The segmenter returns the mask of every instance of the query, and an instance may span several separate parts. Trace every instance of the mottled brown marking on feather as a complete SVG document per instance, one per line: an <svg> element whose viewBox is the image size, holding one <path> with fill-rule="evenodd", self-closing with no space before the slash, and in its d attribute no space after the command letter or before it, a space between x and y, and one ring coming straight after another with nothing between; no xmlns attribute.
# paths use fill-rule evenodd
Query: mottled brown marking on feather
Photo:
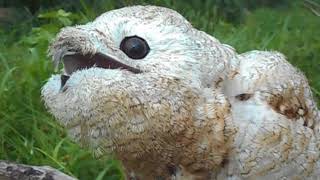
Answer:
<svg viewBox="0 0 320 180"><path fill-rule="evenodd" d="M220 77L215 84L215 87L220 87L222 82L223 82L223 78Z"/></svg>
<svg viewBox="0 0 320 180"><path fill-rule="evenodd" d="M239 71L232 71L229 76L230 79L232 79L236 77L236 75L240 74Z"/></svg>
<svg viewBox="0 0 320 180"><path fill-rule="evenodd" d="M289 119L298 119L299 117L303 117L306 119L309 113L308 109L305 103L304 96L304 92L302 88L300 90L298 94L297 95L291 87L290 89L286 90L280 94L273 94L268 100L268 104L277 112L285 116ZM305 120L304 125L307 126L307 121Z"/></svg>

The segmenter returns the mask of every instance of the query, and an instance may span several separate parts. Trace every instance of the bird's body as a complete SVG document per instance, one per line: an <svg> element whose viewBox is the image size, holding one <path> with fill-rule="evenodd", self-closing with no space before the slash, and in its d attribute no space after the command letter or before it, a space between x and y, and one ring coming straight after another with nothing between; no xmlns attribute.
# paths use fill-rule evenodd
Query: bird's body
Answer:
<svg viewBox="0 0 320 180"><path fill-rule="evenodd" d="M69 131L71 137L81 144L93 148L97 155L112 152L122 161L128 177L140 179L292 179L317 179L320 174L320 161L319 112L313 100L307 80L301 73L288 63L283 55L277 52L253 51L243 54L237 54L233 48L220 42L206 33L196 30L180 15L173 10L152 6L133 6L105 13L94 21L85 25L64 28L49 50L56 64L62 59L65 65L63 75L53 75L42 90L42 96L48 108Z"/></svg>

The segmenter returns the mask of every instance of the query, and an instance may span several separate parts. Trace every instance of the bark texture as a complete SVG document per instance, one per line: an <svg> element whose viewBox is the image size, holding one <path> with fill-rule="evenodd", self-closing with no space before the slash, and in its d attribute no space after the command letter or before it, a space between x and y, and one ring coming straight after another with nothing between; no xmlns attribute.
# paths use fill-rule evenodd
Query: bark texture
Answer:
<svg viewBox="0 0 320 180"><path fill-rule="evenodd" d="M0 180L76 180L76 178L67 175L63 173L58 170L48 166L35 166L20 164L18 164L11 162L0 160Z"/></svg>

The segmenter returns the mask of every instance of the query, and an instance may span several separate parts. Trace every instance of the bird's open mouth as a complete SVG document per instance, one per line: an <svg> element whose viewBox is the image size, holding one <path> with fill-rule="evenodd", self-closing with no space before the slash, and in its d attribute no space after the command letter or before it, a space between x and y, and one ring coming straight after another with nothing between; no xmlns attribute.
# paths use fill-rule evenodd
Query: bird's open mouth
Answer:
<svg viewBox="0 0 320 180"><path fill-rule="evenodd" d="M123 69L131 72L137 74L142 72L139 69L129 66L118 61L113 58L103 54L99 53L92 55L80 55L82 54L65 55L63 58L64 69L66 74L61 75L61 87L63 87L69 78L71 74L79 70L86 69L93 67L98 67L106 69Z"/></svg>

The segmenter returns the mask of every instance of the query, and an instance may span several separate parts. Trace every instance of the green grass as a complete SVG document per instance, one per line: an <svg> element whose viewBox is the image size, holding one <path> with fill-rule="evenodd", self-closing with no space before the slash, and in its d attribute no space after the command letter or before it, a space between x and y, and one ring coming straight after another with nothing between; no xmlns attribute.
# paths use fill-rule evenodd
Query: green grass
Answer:
<svg viewBox="0 0 320 180"><path fill-rule="evenodd" d="M256 49L265 50L277 50L285 54L290 62L301 69L306 75L312 87L313 93L319 103L320 97L320 19L299 3L294 4L289 7L280 7L276 9L261 8L242 14L245 18L234 24L227 20L210 0L203 0L199 3L182 1L161 0L133 1L110 1L103 3L96 1L89 5L83 0L78 8L69 8L70 14L57 8L41 10L41 16L28 15L18 24L5 28L0 28L0 158L30 164L52 166L81 179L123 179L119 162L108 156L96 160L87 149L82 149L68 138L64 129L56 123L53 117L46 111L40 98L40 89L53 71L52 64L46 56L46 50L49 43L61 27L74 24L87 22L102 12L128 4L153 4L165 6L178 10L196 27L213 35L225 43L232 45L240 52Z"/></svg>

